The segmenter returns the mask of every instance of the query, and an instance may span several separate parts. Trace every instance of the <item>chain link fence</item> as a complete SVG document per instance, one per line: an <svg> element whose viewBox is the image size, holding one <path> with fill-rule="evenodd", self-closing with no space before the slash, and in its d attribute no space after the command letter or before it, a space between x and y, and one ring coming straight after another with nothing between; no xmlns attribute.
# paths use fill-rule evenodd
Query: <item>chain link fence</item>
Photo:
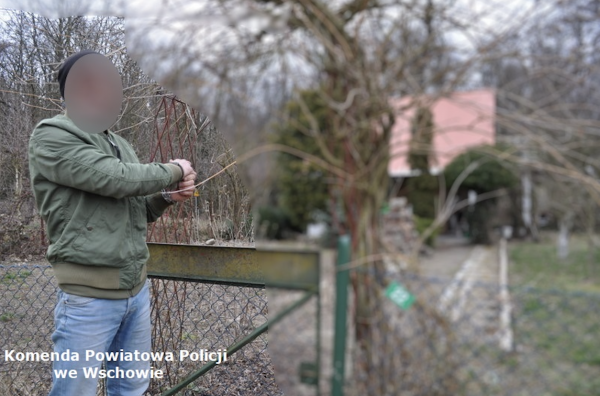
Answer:
<svg viewBox="0 0 600 396"><path fill-rule="evenodd" d="M295 297L284 291L270 291L260 288L156 279L152 281L152 335L154 352L175 352L174 361L157 360L151 363L155 370L163 370L163 379L153 379L146 395L160 395L206 363L188 358L180 360L177 354L182 350L193 352L222 350L245 337L267 321L267 293L280 299L293 301ZM54 327L53 314L57 288L49 265L15 265L0 265L0 343L3 356L0 360L0 395L28 396L47 395L52 383L51 362L29 361L18 361L18 352L52 352L51 335ZM298 372L275 371L267 347L267 334L264 333L193 382L180 394L190 396L215 395L283 395L278 383L282 380L300 394L315 394L316 388L298 384ZM296 342L289 344L289 348L299 345L309 346L308 355L314 354L314 319L317 298L313 298L282 324L282 332L293 329ZM292 355L299 358L307 353L289 351L283 342L277 342L277 356ZM99 384L98 395L104 394L103 383Z"/></svg>
<svg viewBox="0 0 600 396"><path fill-rule="evenodd" d="M597 396L600 392L600 294L525 287L508 287L509 299L502 299L502 288L496 283L387 273L382 277L396 283L406 292L415 298L414 303L402 306L392 301L384 292L371 308L370 319L373 331L367 335L372 356L356 353L357 376L347 386L346 395L396 395L451 396L511 395L534 396Z"/></svg>
<svg viewBox="0 0 600 396"><path fill-rule="evenodd" d="M600 395L600 294L521 287L509 287L510 301L502 301L498 284L395 274L386 274L387 278L397 282L417 299L405 310L383 295L380 310L374 310L373 321L384 323L383 331L371 333L374 357L373 372L363 371L364 379L348 376L347 395L516 395L591 396ZM247 335L267 320L267 289L153 279L152 284L153 351L212 350L224 348ZM284 369L286 363L314 358L314 319L317 300L314 299L288 323L280 327L278 349L273 361L265 333L194 382L181 395L283 395L301 395L316 394L316 387L298 384L298 365ZM0 266L0 317L1 351L51 351L52 314L56 289L50 266L21 264ZM6 361L0 358L0 395L46 395L51 383L51 362ZM162 380L153 382L147 394L158 395L201 366L201 362L179 361L155 363L166 374ZM355 354L348 364L354 373L361 373L361 357ZM510 303L510 321L502 321L505 303ZM274 298L292 301L297 297L283 293ZM441 298L449 288L455 290L450 299ZM355 386L358 382L366 384L366 390ZM323 374L320 382L331 380Z"/></svg>

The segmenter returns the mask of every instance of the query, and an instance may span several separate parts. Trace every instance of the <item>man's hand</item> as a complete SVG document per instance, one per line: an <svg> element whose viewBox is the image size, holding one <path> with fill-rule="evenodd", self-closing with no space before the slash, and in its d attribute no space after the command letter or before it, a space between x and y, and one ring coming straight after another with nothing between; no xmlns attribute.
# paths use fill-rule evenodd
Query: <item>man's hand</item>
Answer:
<svg viewBox="0 0 600 396"><path fill-rule="evenodd" d="M194 192L194 189L196 174L195 172L187 175L183 180L179 182L177 190L184 190L179 192L171 193L171 199L178 202L182 202L192 197Z"/></svg>
<svg viewBox="0 0 600 396"><path fill-rule="evenodd" d="M191 165L190 161L183 159L174 159L176 160L171 160L168 162L177 162L182 168L184 173L183 176L184 179L188 176L192 174L195 176L196 174Z"/></svg>

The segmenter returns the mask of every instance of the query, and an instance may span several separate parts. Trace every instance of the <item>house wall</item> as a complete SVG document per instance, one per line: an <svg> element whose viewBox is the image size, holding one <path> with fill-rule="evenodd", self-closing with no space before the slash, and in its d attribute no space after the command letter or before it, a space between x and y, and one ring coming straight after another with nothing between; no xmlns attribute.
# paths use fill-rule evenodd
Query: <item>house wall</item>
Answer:
<svg viewBox="0 0 600 396"><path fill-rule="evenodd" d="M423 98L424 103L428 103L433 114L434 126L433 151L431 169L432 173L438 173L457 156L474 146L485 144L495 144L495 138L494 115L496 106L494 89L482 89L473 91L457 92L448 97L444 97L434 100ZM410 175L410 170L407 160L411 133L410 129L416 106L412 105L414 98L409 97L398 99L392 99L390 104L397 109L396 122L392 129L392 135L390 143L390 152L391 158L388 168L388 172L391 177L400 177Z"/></svg>

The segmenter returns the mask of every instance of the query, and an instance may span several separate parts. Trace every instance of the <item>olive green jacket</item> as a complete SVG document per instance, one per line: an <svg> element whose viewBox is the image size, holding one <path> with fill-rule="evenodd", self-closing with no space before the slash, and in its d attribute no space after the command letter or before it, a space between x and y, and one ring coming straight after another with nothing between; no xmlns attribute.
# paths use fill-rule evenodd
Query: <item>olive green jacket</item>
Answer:
<svg viewBox="0 0 600 396"><path fill-rule="evenodd" d="M60 288L69 293L92 297L115 299L125 298L135 295L142 287L146 279L146 262L150 256L146 243L147 223L155 221L169 205L162 197L160 190L180 181L183 175L179 165L157 163L141 164L130 144L123 138L109 131L93 134L81 131L64 113L37 123L29 141L29 162L30 178L37 208L46 225L49 242L46 257L52 266ZM109 143L109 136L121 152Z"/></svg>

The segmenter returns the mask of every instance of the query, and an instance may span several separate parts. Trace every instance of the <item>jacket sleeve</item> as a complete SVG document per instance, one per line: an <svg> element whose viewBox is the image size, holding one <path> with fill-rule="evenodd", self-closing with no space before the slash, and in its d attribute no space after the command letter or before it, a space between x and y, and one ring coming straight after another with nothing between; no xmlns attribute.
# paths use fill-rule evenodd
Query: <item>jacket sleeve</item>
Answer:
<svg viewBox="0 0 600 396"><path fill-rule="evenodd" d="M124 163L113 156L103 152L100 148L61 128L45 125L38 128L31 137L29 151L30 159L43 177L54 183L96 194L119 199L130 196L142 196L154 193L181 179L181 171L177 165L154 163L147 164L131 163Z"/></svg>
<svg viewBox="0 0 600 396"><path fill-rule="evenodd" d="M161 193L159 192L145 197L147 216L147 223L155 222L164 212L171 204L164 200Z"/></svg>

